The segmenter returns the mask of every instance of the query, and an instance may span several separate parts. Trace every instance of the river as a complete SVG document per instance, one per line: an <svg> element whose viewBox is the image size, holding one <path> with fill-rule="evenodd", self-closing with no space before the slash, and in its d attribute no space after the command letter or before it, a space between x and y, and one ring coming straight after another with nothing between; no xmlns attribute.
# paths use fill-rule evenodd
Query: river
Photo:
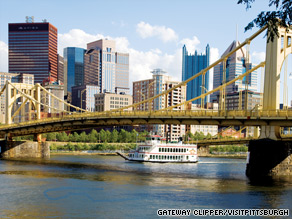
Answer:
<svg viewBox="0 0 292 219"><path fill-rule="evenodd" d="M78 156L68 155L54 155L48 160L12 161L0 160L0 218L156 218L158 209L272 209L289 209L292 215L292 177L268 178L258 181L250 181L245 175L245 159L213 158L201 158L198 164L173 164L139 163L124 161L121 157L115 156L82 155Z"/></svg>

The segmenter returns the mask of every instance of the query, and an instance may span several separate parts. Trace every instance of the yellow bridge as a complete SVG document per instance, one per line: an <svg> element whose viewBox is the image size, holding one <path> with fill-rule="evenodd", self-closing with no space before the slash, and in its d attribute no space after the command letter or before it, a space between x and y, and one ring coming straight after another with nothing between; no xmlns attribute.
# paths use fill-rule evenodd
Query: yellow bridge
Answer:
<svg viewBox="0 0 292 219"><path fill-rule="evenodd" d="M253 126L258 128L261 138L283 139L283 135L281 135L281 127L292 127L292 110L288 110L287 103L282 110L279 109L280 101L280 76L281 68L287 56L292 53L291 44L292 31L287 32L285 29L279 27L279 37L267 43L266 56L266 61L261 63L242 74L233 80L227 81L226 76L226 68L227 58L246 45L246 59L248 64L249 56L249 48L252 41L267 28L263 28L254 34L244 42L205 69L190 78L167 90L153 97L135 104L111 111L99 112L88 112L85 110L71 105L58 98L49 92L39 84L32 85L12 83L7 81L5 87L0 91L0 95L5 94L6 102L5 124L0 126L0 136L10 138L14 136L30 135L31 134L38 135L43 133L59 131L75 130L107 125L113 126L126 125L157 124L184 124L199 125L238 126ZM213 68L223 62L223 84L211 91L205 92L202 87L202 95L187 101L171 106L166 105L163 109L156 111L137 111L138 106L146 103L151 104L154 99L162 97L166 99L168 94L179 87L184 86L189 82L202 75L204 77L207 71ZM240 103L238 110L234 110L230 111L226 110L226 87L238 80L242 80L252 72L261 68L265 68L264 79L264 89L262 103L250 111L247 107L243 110ZM41 101L41 90L52 98L72 108L75 108L76 112L71 112L64 110L56 109L46 104ZM220 91L219 106L219 110L214 110L204 109L204 98L216 91ZM201 110L186 110L186 105L191 102L201 98ZM44 108L50 108L56 112L52 118L41 118L41 106ZM29 110L22 122L14 123L13 118L18 114L23 115L24 107L29 102ZM20 97L22 105L17 109L12 110L15 103ZM287 95L287 85L283 94ZM249 88L246 81L246 91ZM287 79L287 73L285 70L285 76Z"/></svg>

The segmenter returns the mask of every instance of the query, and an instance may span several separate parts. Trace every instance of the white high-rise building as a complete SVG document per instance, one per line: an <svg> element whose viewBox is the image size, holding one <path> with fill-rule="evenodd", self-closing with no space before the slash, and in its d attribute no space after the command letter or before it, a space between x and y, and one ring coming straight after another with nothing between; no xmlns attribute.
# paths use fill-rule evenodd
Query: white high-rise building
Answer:
<svg viewBox="0 0 292 219"><path fill-rule="evenodd" d="M116 43L114 40L102 39L87 44L87 51L85 55L85 68L84 83L87 85L91 85L100 86L100 92L103 93L103 92L116 93L122 92L129 93L129 53L121 53L116 51ZM95 63L97 59L99 63ZM92 80L92 78L96 78L96 80Z"/></svg>
<svg viewBox="0 0 292 219"><path fill-rule="evenodd" d="M150 73L154 74L152 79L133 82L133 99L134 103L140 102L142 100L147 99L163 92L175 86L181 82L177 81L173 81L171 77L166 75L165 76L166 72L160 69L155 69ZM167 95L165 100L165 94L155 99L151 104L153 106L148 106L148 103L145 103L143 107L140 106L136 109L141 110L149 109L154 110L158 110L184 102L186 99L186 86L182 86L182 87L175 89ZM163 137L167 138L171 141L177 141L179 137L185 136L185 125L153 125L151 130L157 134ZM173 108L173 110L184 110L184 105Z"/></svg>

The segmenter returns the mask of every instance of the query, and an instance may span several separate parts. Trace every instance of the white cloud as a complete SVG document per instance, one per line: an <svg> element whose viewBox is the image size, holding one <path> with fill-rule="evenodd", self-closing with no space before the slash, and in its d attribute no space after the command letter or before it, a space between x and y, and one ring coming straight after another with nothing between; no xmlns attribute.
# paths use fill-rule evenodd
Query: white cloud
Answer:
<svg viewBox="0 0 292 219"><path fill-rule="evenodd" d="M170 28L168 28L164 26L153 26L148 23L142 21L136 25L136 31L143 39L151 37L156 37L158 38L164 42L176 41L178 38L178 37L174 30Z"/></svg>
<svg viewBox="0 0 292 219"><path fill-rule="evenodd" d="M252 62L255 63L259 63L265 60L265 52L258 52L254 51L251 56L252 56Z"/></svg>
<svg viewBox="0 0 292 219"><path fill-rule="evenodd" d="M105 38L102 34L93 35L83 32L85 31L78 29L73 29L68 32L69 33L62 34L58 34L58 53L62 55L63 55L63 49L67 47L78 47L87 49L86 48L88 43L104 38Z"/></svg>
<svg viewBox="0 0 292 219"><path fill-rule="evenodd" d="M126 37L120 37L114 38L109 36L105 36L101 34L92 35L87 33L82 30L78 29L73 29L68 32L69 33L62 34L58 34L58 53L62 55L63 55L63 49L67 47L78 47L86 49L87 47L87 43L93 42L98 40L108 38L106 39L115 40L116 42L116 46L118 51L121 52L128 52L129 43Z"/></svg>
<svg viewBox="0 0 292 219"><path fill-rule="evenodd" d="M8 46L5 42L1 41L0 42L0 72L8 72Z"/></svg>
<svg viewBox="0 0 292 219"><path fill-rule="evenodd" d="M130 89L132 86L132 82L135 81L152 78L151 71L156 68L160 68L166 71L168 75L172 76L174 80L179 81L181 80L182 62L182 53L181 44L178 44L180 48L178 48L170 54L164 52L157 48L153 48L147 51L141 51L131 48L129 41L126 37L118 37L114 38L109 36L105 36L101 34L89 34L79 29L74 29L66 33L62 34L58 34L58 46L59 54L63 55L63 49L66 47L77 47L86 48L87 43L106 38L111 39L116 41L116 51L122 52L129 53L130 57ZM0 61L1 65L1 71L7 72L8 64L8 47L5 43L0 41L0 53L1 57ZM192 39L184 39L179 43L188 43L187 45L191 48L195 48L199 45L199 41L197 37L193 37ZM210 63L212 63L219 55L218 49L214 48L211 48L211 58Z"/></svg>
<svg viewBox="0 0 292 219"><path fill-rule="evenodd" d="M74 29L66 33L58 35L58 39L59 43L58 48L60 54L63 55L63 49L70 46L77 47L86 48L87 43L106 38L111 39L116 41L116 51L122 52L129 53L130 57L130 87L132 87L132 81L135 81L152 78L151 71L156 68L160 68L168 72L168 75L172 75L174 80L181 80L181 50L175 51L175 53L170 55L161 51L157 48L154 48L148 51L139 51L135 49L130 47L130 43L126 37L118 37L114 38L109 36L105 36L100 34L94 35L86 33L82 30L78 29Z"/></svg>
<svg viewBox="0 0 292 219"><path fill-rule="evenodd" d="M186 48L188 52L193 54L197 48L197 47L200 43L200 42L196 36L195 35L192 39L186 38L180 41L180 42L182 45L186 45Z"/></svg>

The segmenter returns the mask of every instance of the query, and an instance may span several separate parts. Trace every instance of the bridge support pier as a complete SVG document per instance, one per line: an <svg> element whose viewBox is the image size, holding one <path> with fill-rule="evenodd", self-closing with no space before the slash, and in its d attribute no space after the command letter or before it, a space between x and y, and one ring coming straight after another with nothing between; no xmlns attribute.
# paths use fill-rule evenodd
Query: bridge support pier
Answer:
<svg viewBox="0 0 292 219"><path fill-rule="evenodd" d="M27 158L49 158L50 156L50 151L49 144L45 142L37 141L20 141L2 140L4 141L0 141L1 151L1 157L7 159L11 159L18 158L16 159Z"/></svg>
<svg viewBox="0 0 292 219"><path fill-rule="evenodd" d="M277 176L284 175L292 175L292 141L286 141L288 142L274 140L265 138L267 139L252 140L249 144L248 149L248 154L246 170L246 175L251 178L254 177L268 176L279 175Z"/></svg>

